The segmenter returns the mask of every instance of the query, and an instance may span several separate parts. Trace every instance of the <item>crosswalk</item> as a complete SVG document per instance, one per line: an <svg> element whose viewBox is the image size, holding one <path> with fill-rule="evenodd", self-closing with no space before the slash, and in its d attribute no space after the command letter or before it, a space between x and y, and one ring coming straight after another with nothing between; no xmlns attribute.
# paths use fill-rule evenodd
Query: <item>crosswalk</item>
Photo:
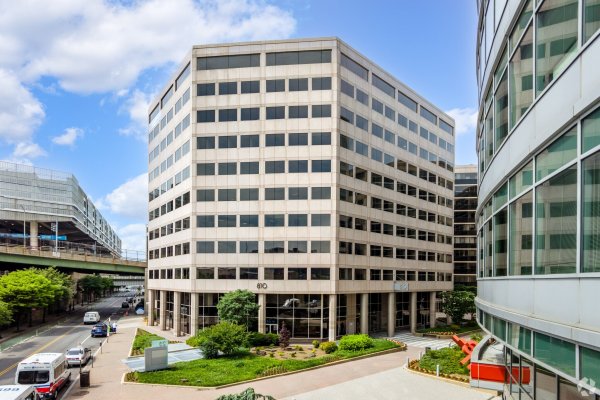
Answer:
<svg viewBox="0 0 600 400"><path fill-rule="evenodd" d="M393 339L398 340L405 343L409 346L423 348L428 347L432 349L437 349L447 347L455 343L450 339L439 339L431 337L422 337L416 336L408 332L397 332L393 337Z"/></svg>

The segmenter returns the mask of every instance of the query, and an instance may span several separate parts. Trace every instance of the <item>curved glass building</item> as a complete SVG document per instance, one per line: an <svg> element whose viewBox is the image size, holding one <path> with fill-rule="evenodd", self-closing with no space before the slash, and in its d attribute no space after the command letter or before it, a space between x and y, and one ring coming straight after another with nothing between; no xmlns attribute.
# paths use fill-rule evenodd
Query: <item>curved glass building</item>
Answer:
<svg viewBox="0 0 600 400"><path fill-rule="evenodd" d="M505 379L504 399L596 399L600 385L600 314L597 297L600 285L600 0L484 0L479 2L477 69L479 92L479 117L477 144L479 158L478 253L478 295L476 300L479 324L504 346Z"/></svg>

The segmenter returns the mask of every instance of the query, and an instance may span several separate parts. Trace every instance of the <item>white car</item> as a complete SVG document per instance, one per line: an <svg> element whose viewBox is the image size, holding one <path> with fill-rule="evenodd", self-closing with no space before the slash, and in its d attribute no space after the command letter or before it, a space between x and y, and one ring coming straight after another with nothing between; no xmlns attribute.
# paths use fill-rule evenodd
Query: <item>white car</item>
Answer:
<svg viewBox="0 0 600 400"><path fill-rule="evenodd" d="M100 322L100 314L96 311L90 311L85 313L83 320L84 324L96 324L96 323Z"/></svg>
<svg viewBox="0 0 600 400"><path fill-rule="evenodd" d="M89 348L85 348L80 346L73 348L69 349L66 353L66 358L68 366L83 366L88 362L91 357L91 351Z"/></svg>

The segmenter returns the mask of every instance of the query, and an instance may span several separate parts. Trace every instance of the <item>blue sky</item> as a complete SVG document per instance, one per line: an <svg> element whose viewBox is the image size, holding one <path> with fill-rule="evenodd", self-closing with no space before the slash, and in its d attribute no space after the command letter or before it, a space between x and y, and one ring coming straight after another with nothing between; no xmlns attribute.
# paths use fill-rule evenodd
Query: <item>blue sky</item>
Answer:
<svg viewBox="0 0 600 400"><path fill-rule="evenodd" d="M319 36L338 36L442 109L452 114L457 120L456 163L475 163L474 127L476 111L475 51L476 5L473 0L396 0L367 2L354 0L272 0L150 0L146 1L88 0L52 0L52 8L43 0L0 1L0 159L72 172L122 238L124 248L143 250L147 207L147 152L145 119L149 102L193 44Z"/></svg>

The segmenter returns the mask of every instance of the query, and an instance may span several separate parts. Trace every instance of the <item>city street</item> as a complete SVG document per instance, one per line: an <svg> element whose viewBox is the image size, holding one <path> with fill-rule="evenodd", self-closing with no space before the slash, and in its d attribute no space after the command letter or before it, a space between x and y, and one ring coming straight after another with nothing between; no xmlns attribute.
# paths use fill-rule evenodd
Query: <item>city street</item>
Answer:
<svg viewBox="0 0 600 400"><path fill-rule="evenodd" d="M110 317L112 321L118 321L125 310L121 308L121 304L125 299L125 293L120 293L112 297L106 298L84 309L77 311L66 321L44 332L10 348L0 353L0 385L14 384L16 367L20 361L34 354L44 352L65 352L70 348L80 345L90 348L93 355L106 338L92 338L89 333L93 325L83 325L83 316L86 311L98 311L103 321ZM72 382L76 377L78 373L78 368L72 368ZM60 398L66 390L62 389ZM127 296L134 296L130 292ZM130 312L133 312L133 308L129 308Z"/></svg>

